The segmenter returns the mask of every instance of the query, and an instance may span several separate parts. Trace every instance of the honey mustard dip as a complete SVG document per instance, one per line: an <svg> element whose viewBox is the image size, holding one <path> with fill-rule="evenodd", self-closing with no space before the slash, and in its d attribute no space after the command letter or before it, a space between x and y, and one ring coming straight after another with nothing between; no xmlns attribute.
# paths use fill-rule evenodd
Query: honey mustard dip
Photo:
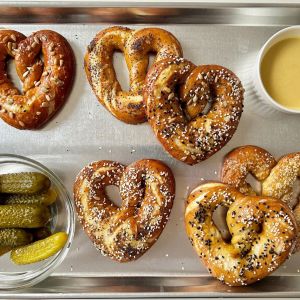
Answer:
<svg viewBox="0 0 300 300"><path fill-rule="evenodd" d="M298 38L288 38L278 42L270 48L262 59L261 68L261 77L265 88L269 95L277 102L283 106L290 109L300 110L300 37Z"/></svg>

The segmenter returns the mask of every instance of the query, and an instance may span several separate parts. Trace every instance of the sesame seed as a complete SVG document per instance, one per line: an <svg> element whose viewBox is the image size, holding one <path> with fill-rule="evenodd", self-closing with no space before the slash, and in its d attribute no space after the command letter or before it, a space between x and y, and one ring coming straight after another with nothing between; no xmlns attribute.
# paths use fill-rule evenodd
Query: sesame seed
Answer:
<svg viewBox="0 0 300 300"><path fill-rule="evenodd" d="M11 34L11 36L10 36L13 41L16 42L17 38L16 38L15 34Z"/></svg>
<svg viewBox="0 0 300 300"><path fill-rule="evenodd" d="M12 42L8 42L7 45L7 46L10 52L12 49Z"/></svg>
<svg viewBox="0 0 300 300"><path fill-rule="evenodd" d="M33 36L35 37L33 38L35 43L38 44L40 43L38 42L40 42L38 37L37 36Z"/></svg>
<svg viewBox="0 0 300 300"><path fill-rule="evenodd" d="M26 78L28 76L29 72L28 70L23 73L23 77Z"/></svg>
<svg viewBox="0 0 300 300"><path fill-rule="evenodd" d="M49 107L49 103L45 102L42 102L41 107L45 108Z"/></svg>

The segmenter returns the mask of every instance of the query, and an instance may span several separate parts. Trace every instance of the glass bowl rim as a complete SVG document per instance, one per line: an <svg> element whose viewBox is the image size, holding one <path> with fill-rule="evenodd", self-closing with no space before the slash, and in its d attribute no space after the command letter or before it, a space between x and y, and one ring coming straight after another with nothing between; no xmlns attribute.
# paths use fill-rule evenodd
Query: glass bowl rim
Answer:
<svg viewBox="0 0 300 300"><path fill-rule="evenodd" d="M17 274L5 275L0 274L0 284L0 290L17 289L32 286L47 278L54 270L65 258L71 246L75 232L75 210L73 201L68 191L60 179L56 174L41 163L33 159L23 156L14 154L0 153L0 166L5 163L10 164L16 163L21 165L25 165L46 173L49 178L58 190L59 194L63 199L64 206L67 212L67 226L68 239L65 246L45 264L39 269L21 272ZM1 283L1 282L5 281L4 285Z"/></svg>

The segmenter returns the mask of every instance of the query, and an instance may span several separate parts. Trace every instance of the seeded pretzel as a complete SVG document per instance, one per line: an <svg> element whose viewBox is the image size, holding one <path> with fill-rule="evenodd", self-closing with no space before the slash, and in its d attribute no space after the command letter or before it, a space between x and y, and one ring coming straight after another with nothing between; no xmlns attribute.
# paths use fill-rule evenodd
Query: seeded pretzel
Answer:
<svg viewBox="0 0 300 300"><path fill-rule="evenodd" d="M256 195L256 193L253 189L251 185L246 181L246 178L249 173L255 177L258 181L262 182L270 175L272 168L276 165L276 161L274 157L267 151L257 146L248 145L246 146L238 147L227 154L224 160L222 169L221 180L224 183L229 184L233 186L238 189L242 193L248 195Z"/></svg>
<svg viewBox="0 0 300 300"><path fill-rule="evenodd" d="M121 262L126 262L135 260L145 253L155 242L158 238L167 222L173 203L175 191L175 181L171 170L161 162L157 160L140 160L126 167L116 162L108 161L100 161L92 163L83 169L78 175L74 185L74 198L79 220L87 234L103 255L108 256L112 259ZM112 203L105 192L105 186L114 185L119 187L122 203L121 208Z"/></svg>
<svg viewBox="0 0 300 300"><path fill-rule="evenodd" d="M296 209L295 206L299 201L299 194L295 202L294 195L294 186L297 179L300 175L300 152L288 154L281 157L277 162L269 152L259 147L249 145L247 146L238 147L226 155L223 164L221 179L223 183L229 184L239 189L240 192L247 195L256 195L256 193L253 189L250 184L246 182L246 177L250 172L261 184L261 194L264 196L268 196L279 199L287 203L294 211L298 226L300 227L300 208ZM300 235L296 247L296 251L300 251Z"/></svg>
<svg viewBox="0 0 300 300"><path fill-rule="evenodd" d="M274 198L259 196L246 196L238 192L235 188L219 183L210 183L198 186L188 197L185 215L185 222L187 234L195 250L212 275L223 282L231 286L238 286L251 284L265 277L279 267L289 256L293 250L297 234L297 226L292 212L284 202ZM212 218L214 210L221 205L228 208L226 219L227 224L232 237L230 241L224 241L219 230L215 225Z"/></svg>
<svg viewBox="0 0 300 300"><path fill-rule="evenodd" d="M231 138L238 126L243 107L243 88L239 80L234 73L221 66L213 65L196 66L182 58L161 60L151 68L147 75L144 91L144 98L148 120L153 129L155 134L167 152L175 158L191 165L195 164L208 158L222 148ZM207 105L211 106L207 113L203 110ZM174 91L179 87L179 95Z"/></svg>
<svg viewBox="0 0 300 300"><path fill-rule="evenodd" d="M40 127L50 119L59 109L65 101L71 89L75 70L74 65L74 58L72 50L67 41L60 35L54 31L46 30L39 31L26 38L25 36L18 32L11 30L0 30L0 116L6 123L19 129L35 129ZM6 61L7 57L14 58L16 67L17 73L23 85L23 93L22 95L10 80L6 70ZM43 61L42 61L39 54L43 54Z"/></svg>
<svg viewBox="0 0 300 300"><path fill-rule="evenodd" d="M155 62L170 56L182 56L182 50L180 45L176 38L170 33L162 29L156 28L146 28L138 30L132 30L126 27L114 26L99 32L89 45L85 58L85 70L90 84L100 103L117 118L124 122L134 124L145 122L146 118L143 102L142 92L147 71L150 53L156 53ZM129 92L123 91L117 79L113 64L113 53L117 50L123 51L129 73L130 83L130 88Z"/></svg>

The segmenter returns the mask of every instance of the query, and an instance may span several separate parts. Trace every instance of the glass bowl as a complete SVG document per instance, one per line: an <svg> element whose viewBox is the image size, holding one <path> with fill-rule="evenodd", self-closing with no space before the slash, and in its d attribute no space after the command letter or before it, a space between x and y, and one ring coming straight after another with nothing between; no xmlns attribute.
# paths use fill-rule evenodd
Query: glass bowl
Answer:
<svg viewBox="0 0 300 300"><path fill-rule="evenodd" d="M0 154L0 174L9 173L32 171L43 173L45 175L51 180L52 186L56 189L58 196L57 201L50 206L52 217L50 223L51 231L54 232L65 231L68 235L68 239L66 245L55 255L43 261L37 263L25 265L16 265L10 260L9 253L2 256L0 256L0 289L13 289L31 286L43 280L52 273L55 268L63 261L67 254L73 240L75 228L75 216L73 202L62 182L54 173L37 161L22 156L7 154Z"/></svg>

